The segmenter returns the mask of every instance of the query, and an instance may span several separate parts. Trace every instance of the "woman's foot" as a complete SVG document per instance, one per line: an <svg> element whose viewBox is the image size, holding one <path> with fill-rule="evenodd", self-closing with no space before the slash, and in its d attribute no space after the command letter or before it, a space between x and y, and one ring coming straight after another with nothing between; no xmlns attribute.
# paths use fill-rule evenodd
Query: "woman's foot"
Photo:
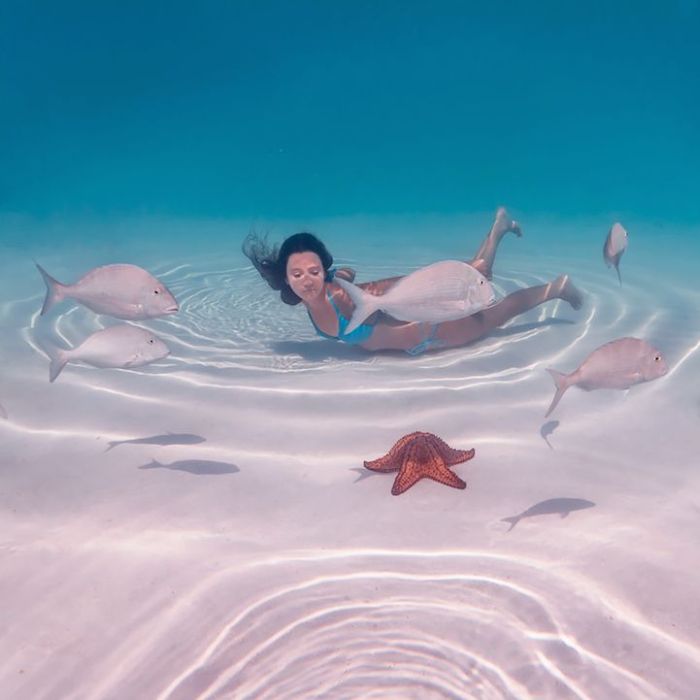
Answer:
<svg viewBox="0 0 700 700"><path fill-rule="evenodd" d="M523 235L519 224L509 217L507 210L503 207L499 207L496 213L495 219L489 232L476 254L469 263L485 276L488 280L492 278L492 268L498 246L503 236L508 232L512 232L519 237Z"/></svg>
<svg viewBox="0 0 700 700"><path fill-rule="evenodd" d="M551 284L554 297L559 298L567 302L576 310L580 309L583 303L583 296L573 283L568 275L559 275Z"/></svg>
<svg viewBox="0 0 700 700"><path fill-rule="evenodd" d="M495 219L489 234L489 238L494 237L498 240L507 232L511 232L520 238L522 235L522 231L518 222L510 218L510 217L507 211L504 207L499 207L496 213Z"/></svg>

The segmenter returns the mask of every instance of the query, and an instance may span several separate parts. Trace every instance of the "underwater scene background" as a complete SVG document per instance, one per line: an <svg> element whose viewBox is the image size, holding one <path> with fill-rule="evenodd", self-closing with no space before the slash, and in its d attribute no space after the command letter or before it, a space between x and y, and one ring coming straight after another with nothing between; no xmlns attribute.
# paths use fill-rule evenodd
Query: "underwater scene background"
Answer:
<svg viewBox="0 0 700 700"><path fill-rule="evenodd" d="M348 3L4 3L0 9L0 406L0 535L2 617L0 685L6 698L695 698L700 680L698 419L700 415L700 331L697 58L698 3L654 3ZM298 230L314 231L360 282L405 273L440 259L471 259L501 204L521 223L523 236L503 239L492 278L498 297L567 272L585 296L580 311L554 300L519 316L472 345L419 355L374 352L317 337L303 308L283 305L240 250L251 229L277 243ZM171 354L143 367L116 369L70 363L50 384L48 347L74 347L116 320L67 300L40 316L46 289L35 263L66 284L100 265L132 262L164 281L179 303L178 313L132 323L164 340ZM628 391L570 389L546 419L555 388L546 368L570 372L603 343L627 336L645 339L664 353L668 374ZM475 457L451 469L468 483L462 491L425 479L395 498L390 476L363 468L411 431L431 432ZM603 243L614 221L630 233L618 278L603 262Z"/></svg>

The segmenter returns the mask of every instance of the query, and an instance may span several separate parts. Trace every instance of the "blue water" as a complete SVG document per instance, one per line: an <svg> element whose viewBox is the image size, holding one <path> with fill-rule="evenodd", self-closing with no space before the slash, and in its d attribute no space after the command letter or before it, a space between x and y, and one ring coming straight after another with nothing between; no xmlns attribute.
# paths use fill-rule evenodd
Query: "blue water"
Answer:
<svg viewBox="0 0 700 700"><path fill-rule="evenodd" d="M604 3L326 2L296 2L167 2L4 2L0 8L0 211L46 216L151 214L194 217L284 218L365 214L490 211L505 201L512 209L569 216L601 214L675 223L700 221L696 170L700 155L697 31L700 26L698 1Z"/></svg>

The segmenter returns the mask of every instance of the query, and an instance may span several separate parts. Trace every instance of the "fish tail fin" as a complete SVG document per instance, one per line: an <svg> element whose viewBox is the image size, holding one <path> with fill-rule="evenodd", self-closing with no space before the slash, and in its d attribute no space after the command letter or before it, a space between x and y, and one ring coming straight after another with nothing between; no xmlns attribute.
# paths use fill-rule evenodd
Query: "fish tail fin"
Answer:
<svg viewBox="0 0 700 700"><path fill-rule="evenodd" d="M49 380L52 384L68 362L70 352L47 343L44 348L48 355L50 360L49 375Z"/></svg>
<svg viewBox="0 0 700 700"><path fill-rule="evenodd" d="M379 297L366 292L359 287L340 278L334 279L348 295L355 306L352 316L345 330L345 334L349 334L358 327L367 318L379 308Z"/></svg>
<svg viewBox="0 0 700 700"><path fill-rule="evenodd" d="M164 466L162 464L155 460L151 460L151 462L147 464L137 467L140 469L151 469L160 467Z"/></svg>
<svg viewBox="0 0 700 700"><path fill-rule="evenodd" d="M516 526L520 519L520 516L512 516L505 518L501 519L501 522L506 522L510 524L510 528L506 531L509 532Z"/></svg>
<svg viewBox="0 0 700 700"><path fill-rule="evenodd" d="M545 418L549 416L557 405L565 392L570 387L569 376L551 368L546 368L554 380L556 391L552 401L545 415Z"/></svg>
<svg viewBox="0 0 700 700"><path fill-rule="evenodd" d="M620 286L622 286L622 282L621 275L619 267L619 262L616 262L615 267L617 274Z"/></svg>
<svg viewBox="0 0 700 700"><path fill-rule="evenodd" d="M66 286L59 282L50 275L37 263L34 263L41 274L47 288L46 296L41 310L40 315L45 315L51 307L65 298L65 288Z"/></svg>

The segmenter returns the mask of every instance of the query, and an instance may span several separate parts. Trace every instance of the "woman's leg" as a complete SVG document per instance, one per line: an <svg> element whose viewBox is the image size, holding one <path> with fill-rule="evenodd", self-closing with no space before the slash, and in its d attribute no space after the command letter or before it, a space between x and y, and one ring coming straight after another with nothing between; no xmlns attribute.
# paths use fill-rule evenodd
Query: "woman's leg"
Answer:
<svg viewBox="0 0 700 700"><path fill-rule="evenodd" d="M582 306L582 295L567 275L563 275L549 283L519 290L510 294L493 307L464 318L441 323L435 328L434 324L423 322L416 322L397 325L377 324L372 336L361 346L370 351L383 350L401 350L408 351L425 342L427 346L424 350L435 350L440 348L461 346L475 341L520 314L550 300L559 299L566 301L576 310Z"/></svg>
<svg viewBox="0 0 700 700"><path fill-rule="evenodd" d="M519 290L508 295L494 306L468 317L440 324L437 333L437 340L442 342L442 347L452 347L466 344L478 339L515 317L549 300L560 299L566 301L575 309L579 309L583 301L582 295L567 275L562 275L549 283Z"/></svg>
<svg viewBox="0 0 700 700"><path fill-rule="evenodd" d="M518 223L510 218L505 208L501 207L497 210L494 222L489 232L472 260L467 262L481 272L487 279L491 279L492 275L492 269L497 249L501 240L506 233L512 232L519 237L523 235Z"/></svg>
<svg viewBox="0 0 700 700"><path fill-rule="evenodd" d="M492 268L497 248L502 238L506 233L511 232L521 238L522 232L518 223L509 217L508 212L504 207L500 207L497 211L492 227L474 257L467 262L489 279L492 277ZM361 283L356 285L372 294L382 295L403 276L394 277Z"/></svg>

